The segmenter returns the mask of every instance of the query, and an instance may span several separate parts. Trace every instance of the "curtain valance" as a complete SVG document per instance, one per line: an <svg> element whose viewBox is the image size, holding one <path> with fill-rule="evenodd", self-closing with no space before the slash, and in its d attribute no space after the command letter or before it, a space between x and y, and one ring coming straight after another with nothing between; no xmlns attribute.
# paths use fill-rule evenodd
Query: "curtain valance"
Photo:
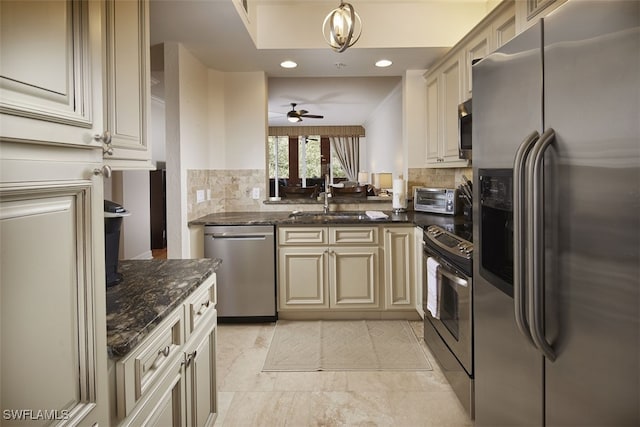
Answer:
<svg viewBox="0 0 640 427"><path fill-rule="evenodd" d="M365 136L365 129L361 126L269 126L269 136L306 136L315 135L332 137L333 136Z"/></svg>

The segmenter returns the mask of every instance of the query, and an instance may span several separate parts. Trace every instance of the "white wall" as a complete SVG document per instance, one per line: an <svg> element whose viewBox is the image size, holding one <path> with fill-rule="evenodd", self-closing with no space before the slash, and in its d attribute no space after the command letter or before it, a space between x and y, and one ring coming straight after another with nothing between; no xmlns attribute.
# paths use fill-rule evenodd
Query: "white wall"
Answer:
<svg viewBox="0 0 640 427"><path fill-rule="evenodd" d="M404 173L405 167L403 156L403 132L402 109L402 83L399 83L386 99L381 103L363 125L366 132L366 163L359 168L370 173L391 172L396 176Z"/></svg>
<svg viewBox="0 0 640 427"><path fill-rule="evenodd" d="M225 105L226 169L266 169L266 144L268 129L268 107L267 80L265 72L246 72L242 73L225 73L225 92L224 99Z"/></svg>
<svg viewBox="0 0 640 427"><path fill-rule="evenodd" d="M225 122L226 118L225 105L225 73L214 70L208 70L208 85L207 89L208 95L208 131L209 145L207 153L211 169L224 169L225 165L226 151L226 137Z"/></svg>
<svg viewBox="0 0 640 427"><path fill-rule="evenodd" d="M157 162L166 162L165 111L165 100L152 96L151 101L151 118L149 123L150 129L152 163L157 165Z"/></svg>
<svg viewBox="0 0 640 427"><path fill-rule="evenodd" d="M149 171L144 170L140 171L122 171L122 204L132 215L123 218L121 240L123 259L148 259L152 258L151 245L150 226Z"/></svg>
<svg viewBox="0 0 640 427"><path fill-rule="evenodd" d="M168 258L189 258L189 234L187 225L188 211L187 198L188 194L187 181L187 169L208 169L210 159L202 153L208 153L209 137L208 126L208 70L191 53L178 43L165 43L165 50L166 138L167 170L167 220Z"/></svg>

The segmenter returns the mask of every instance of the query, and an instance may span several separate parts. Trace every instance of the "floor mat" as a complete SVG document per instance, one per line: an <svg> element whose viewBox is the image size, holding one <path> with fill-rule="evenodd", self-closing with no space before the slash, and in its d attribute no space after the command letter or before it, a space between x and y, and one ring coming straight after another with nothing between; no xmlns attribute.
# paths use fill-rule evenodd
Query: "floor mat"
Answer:
<svg viewBox="0 0 640 427"><path fill-rule="evenodd" d="M410 326L407 321L389 320L331 321L326 320L312 321L293 321L279 320L277 324L262 371L312 371L367 370L431 370L432 368Z"/></svg>

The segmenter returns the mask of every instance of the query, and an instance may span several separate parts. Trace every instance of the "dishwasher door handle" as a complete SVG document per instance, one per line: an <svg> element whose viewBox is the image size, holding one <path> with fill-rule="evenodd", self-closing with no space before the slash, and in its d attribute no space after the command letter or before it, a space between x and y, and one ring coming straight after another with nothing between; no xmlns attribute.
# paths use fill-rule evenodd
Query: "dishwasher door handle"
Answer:
<svg viewBox="0 0 640 427"><path fill-rule="evenodd" d="M265 240L269 235L241 234L208 234L207 236L214 240L241 240L246 241L251 240L255 241L256 240Z"/></svg>

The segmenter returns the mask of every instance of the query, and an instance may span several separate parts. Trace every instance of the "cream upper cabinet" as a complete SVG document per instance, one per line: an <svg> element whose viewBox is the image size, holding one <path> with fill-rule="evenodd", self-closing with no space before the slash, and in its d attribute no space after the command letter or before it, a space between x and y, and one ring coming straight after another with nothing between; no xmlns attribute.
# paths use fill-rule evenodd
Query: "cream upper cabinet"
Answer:
<svg viewBox="0 0 640 427"><path fill-rule="evenodd" d="M103 1L73 0L20 1L4 0L0 4L0 137L8 141L102 148L105 153L105 163L115 169L152 169L147 127L150 104L149 77L149 0L109 0Z"/></svg>
<svg viewBox="0 0 640 427"><path fill-rule="evenodd" d="M475 60L479 60L487 56L491 51L491 31L489 28L485 28L472 38L466 45L464 50L465 54L465 67L464 78L465 82L464 89L464 98L466 100L472 97L472 65Z"/></svg>
<svg viewBox="0 0 640 427"><path fill-rule="evenodd" d="M449 58L435 69L428 72L426 76L427 95L427 164L431 167L464 167L469 163L465 160L460 160L458 156L458 106L462 101L463 69L464 57L461 51Z"/></svg>
<svg viewBox="0 0 640 427"><path fill-rule="evenodd" d="M476 27L461 41L461 48L465 51L464 88L464 101L472 97L472 90L473 86L472 77L472 66L474 61L485 57L503 45L515 36L515 6L513 0L508 0L499 5Z"/></svg>
<svg viewBox="0 0 640 427"><path fill-rule="evenodd" d="M568 0L520 0L516 2L516 33L518 34L531 26L540 19L556 9Z"/></svg>
<svg viewBox="0 0 640 427"><path fill-rule="evenodd" d="M515 36L516 25L514 0L505 0L497 6L437 63L425 73L426 103L426 163L428 168L449 167L467 167L470 162L459 158L458 143L458 105L472 97L473 84L472 77L472 67L474 60L483 58Z"/></svg>
<svg viewBox="0 0 640 427"><path fill-rule="evenodd" d="M506 2L498 11L495 17L491 21L491 35L492 39L491 44L491 52L499 48L513 38L516 34L516 27L515 4L512 2Z"/></svg>
<svg viewBox="0 0 640 427"><path fill-rule="evenodd" d="M414 246L414 227L406 226L400 227L386 227L384 231L384 265L385 287L386 296L385 299L385 307L389 309L409 309L413 310L415 307L415 280L414 255L415 251Z"/></svg>
<svg viewBox="0 0 640 427"><path fill-rule="evenodd" d="M76 0L19 1L4 0L0 2L0 138L7 141L59 144L84 147L100 147L103 143L95 137L102 135L106 129L103 119L102 66L102 31L103 3L98 1Z"/></svg>
<svg viewBox="0 0 640 427"><path fill-rule="evenodd" d="M111 142L105 155L105 162L114 169L153 169L151 162L151 151L149 143L148 126L150 111L150 84L149 5L148 0L107 0L105 4L106 40L106 65L105 128L110 132Z"/></svg>

